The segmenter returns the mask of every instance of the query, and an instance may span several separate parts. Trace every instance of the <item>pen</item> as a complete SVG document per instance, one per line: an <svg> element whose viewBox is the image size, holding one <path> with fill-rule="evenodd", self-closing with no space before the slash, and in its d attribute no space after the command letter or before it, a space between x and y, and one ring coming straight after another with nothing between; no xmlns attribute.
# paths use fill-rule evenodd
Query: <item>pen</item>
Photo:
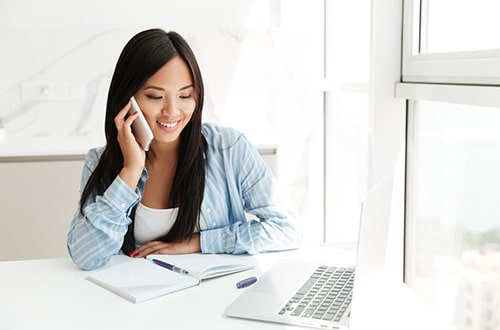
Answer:
<svg viewBox="0 0 500 330"><path fill-rule="evenodd" d="M236 287L239 289L247 287L253 284L257 281L257 278L255 277L250 277L236 283Z"/></svg>
<svg viewBox="0 0 500 330"><path fill-rule="evenodd" d="M168 269L175 272L180 273L178 274L188 275L188 271L179 267L173 265L163 261L156 259L152 259L152 261L156 264L160 266Z"/></svg>

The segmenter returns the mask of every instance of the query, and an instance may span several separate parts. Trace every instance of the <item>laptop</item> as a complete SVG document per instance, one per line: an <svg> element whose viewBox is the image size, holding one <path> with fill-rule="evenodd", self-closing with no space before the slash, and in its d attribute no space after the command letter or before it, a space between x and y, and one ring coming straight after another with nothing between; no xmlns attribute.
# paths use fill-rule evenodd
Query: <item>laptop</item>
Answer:
<svg viewBox="0 0 500 330"><path fill-rule="evenodd" d="M297 260L281 260L275 264L252 286L247 289L231 304L226 309L224 313L228 316L280 323L313 327L324 329L348 329L349 322L355 267L338 266Z"/></svg>
<svg viewBox="0 0 500 330"><path fill-rule="evenodd" d="M355 285L356 266L352 265L337 264L334 260L326 260L321 263L297 260L281 260L276 263L253 285L248 288L225 309L226 316L322 329L349 329L352 303L352 296ZM377 216L389 217L392 200L393 174L383 178L368 194L362 207L360 228L357 249L357 265L361 266L362 259L368 259L373 257L370 244L370 236L374 234L367 231L369 226L362 230L363 222L370 222L370 217Z"/></svg>

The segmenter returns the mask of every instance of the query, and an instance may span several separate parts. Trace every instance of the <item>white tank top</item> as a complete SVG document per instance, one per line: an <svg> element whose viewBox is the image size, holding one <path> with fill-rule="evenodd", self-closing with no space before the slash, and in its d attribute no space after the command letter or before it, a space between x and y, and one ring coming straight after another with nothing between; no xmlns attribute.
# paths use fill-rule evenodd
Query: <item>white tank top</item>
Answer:
<svg viewBox="0 0 500 330"><path fill-rule="evenodd" d="M136 247L140 246L150 241L155 240L167 234L173 226L176 220L178 212L178 208L164 209L156 209L150 208L140 203L139 204L136 210L134 228L134 235ZM200 214L200 230L206 230L207 228L204 218Z"/></svg>

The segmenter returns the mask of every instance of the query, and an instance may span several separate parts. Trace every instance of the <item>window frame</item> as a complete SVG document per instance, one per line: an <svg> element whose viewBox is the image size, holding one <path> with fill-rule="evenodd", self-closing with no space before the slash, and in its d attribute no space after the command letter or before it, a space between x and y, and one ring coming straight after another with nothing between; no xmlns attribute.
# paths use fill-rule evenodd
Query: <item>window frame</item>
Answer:
<svg viewBox="0 0 500 330"><path fill-rule="evenodd" d="M425 17L421 17L422 12L425 12L426 0L404 0L403 14L402 75L402 82L438 83L449 84L482 85L487 86L500 85L500 49L492 49L476 51L470 51L438 53L420 53L420 37L419 33L425 33L426 29L424 25L416 27L417 24L425 24Z"/></svg>

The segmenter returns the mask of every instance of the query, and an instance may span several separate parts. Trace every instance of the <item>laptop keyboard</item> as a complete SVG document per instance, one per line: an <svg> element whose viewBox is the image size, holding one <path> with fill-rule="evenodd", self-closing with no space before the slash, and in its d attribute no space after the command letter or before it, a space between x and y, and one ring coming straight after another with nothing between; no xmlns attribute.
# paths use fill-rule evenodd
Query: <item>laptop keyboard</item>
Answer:
<svg viewBox="0 0 500 330"><path fill-rule="evenodd" d="M339 321L350 305L352 298L352 293L354 277L354 268L319 266L305 283L280 311L279 314L318 319Z"/></svg>

